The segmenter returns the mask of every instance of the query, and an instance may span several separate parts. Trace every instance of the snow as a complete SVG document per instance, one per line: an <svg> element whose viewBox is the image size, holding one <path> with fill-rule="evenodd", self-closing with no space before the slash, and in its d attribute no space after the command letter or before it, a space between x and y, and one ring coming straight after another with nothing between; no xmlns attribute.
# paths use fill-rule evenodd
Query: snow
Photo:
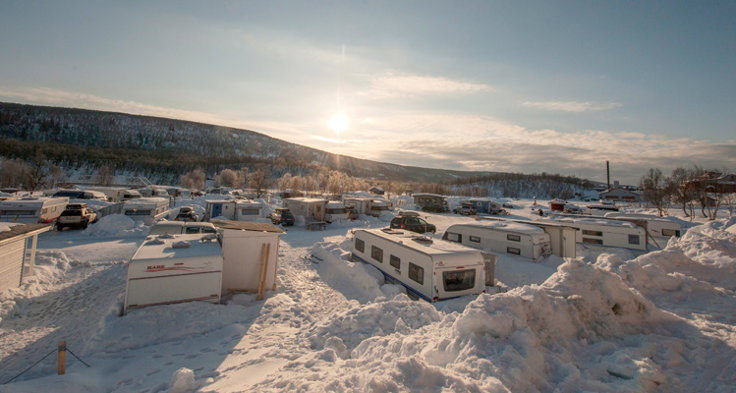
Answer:
<svg viewBox="0 0 736 393"><path fill-rule="evenodd" d="M18 225L22 225L22 223L14 223L4 222L0 222L0 232L8 231L12 230L10 228L13 226Z"/></svg>
<svg viewBox="0 0 736 393"><path fill-rule="evenodd" d="M0 292L0 381L4 383L53 350L60 339L91 368L67 354L67 374L56 376L56 355L48 358L8 384L0 385L1 392L73 391L78 392L244 392L321 391L354 392L551 392L732 391L736 380L736 218L692 223L682 219L685 234L647 253L621 249L578 245L578 259L567 259L551 256L537 263L502 254L496 264L497 287L486 287L486 293L434 303L410 300L399 286L385 283L375 267L349 261L351 229L385 227L385 218L341 222L319 232L291 226L280 240L277 290L267 292L265 301L257 301L254 294L240 293L223 299L223 305L198 302L140 308L120 317L125 288L126 266L150 228L121 215L110 215L82 231L52 231L39 236L36 272L19 287ZM449 225L473 222L473 218L419 213L438 228L437 239ZM532 218L531 200L515 200L511 218ZM204 198L176 201L180 205L204 206Z"/></svg>

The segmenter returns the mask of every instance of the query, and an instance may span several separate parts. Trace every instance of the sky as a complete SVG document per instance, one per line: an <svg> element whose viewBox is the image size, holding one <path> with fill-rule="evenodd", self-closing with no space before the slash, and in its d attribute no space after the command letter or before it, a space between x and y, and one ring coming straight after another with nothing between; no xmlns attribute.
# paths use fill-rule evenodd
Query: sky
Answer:
<svg viewBox="0 0 736 393"><path fill-rule="evenodd" d="M0 6L0 101L106 110L176 118L248 129L325 151L391 163L446 169L535 173L557 173L605 181L605 160L611 161L611 178L634 185L649 167L659 168L666 174L677 166L698 166L736 171L736 1L553 1L171 1L1 1Z"/></svg>

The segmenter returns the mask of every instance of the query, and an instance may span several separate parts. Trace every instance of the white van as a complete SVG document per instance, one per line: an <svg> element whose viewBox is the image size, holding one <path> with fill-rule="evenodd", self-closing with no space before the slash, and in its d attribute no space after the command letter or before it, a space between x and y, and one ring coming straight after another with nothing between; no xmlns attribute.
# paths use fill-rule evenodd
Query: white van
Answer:
<svg viewBox="0 0 736 393"><path fill-rule="evenodd" d="M551 251L550 235L540 228L532 225L509 221L477 221L476 223L451 225L443 235L443 239L462 244L470 247L492 252L505 253L526 258L536 262L550 255Z"/></svg>
<svg viewBox="0 0 736 393"><path fill-rule="evenodd" d="M485 291L485 285L494 285L495 256L467 247L447 241L433 239L408 231L386 228L384 229L363 229L354 231L352 260L371 264L380 270L388 281L397 283L405 287L408 295L432 302L467 295L479 294Z"/></svg>

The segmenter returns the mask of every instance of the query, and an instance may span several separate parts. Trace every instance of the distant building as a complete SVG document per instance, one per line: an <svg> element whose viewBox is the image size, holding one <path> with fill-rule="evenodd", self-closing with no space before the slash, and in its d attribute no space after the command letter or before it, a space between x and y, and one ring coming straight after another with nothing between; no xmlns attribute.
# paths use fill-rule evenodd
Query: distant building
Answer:
<svg viewBox="0 0 736 393"><path fill-rule="evenodd" d="M383 188L378 186L374 186L369 189L369 193L370 192L377 195L384 195L385 192Z"/></svg>
<svg viewBox="0 0 736 393"><path fill-rule="evenodd" d="M628 189L624 188L615 188L610 190L604 191L599 193L599 198L602 200L614 201L631 202L637 202L641 201L641 195L638 193Z"/></svg>

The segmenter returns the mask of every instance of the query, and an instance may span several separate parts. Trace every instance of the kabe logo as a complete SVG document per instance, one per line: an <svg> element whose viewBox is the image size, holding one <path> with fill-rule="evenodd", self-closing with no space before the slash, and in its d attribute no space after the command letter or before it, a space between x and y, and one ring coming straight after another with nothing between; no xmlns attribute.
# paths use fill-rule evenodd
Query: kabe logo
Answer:
<svg viewBox="0 0 736 393"><path fill-rule="evenodd" d="M155 271L160 271L165 269L165 265L153 265L151 266L147 266L146 271L150 271L148 272Z"/></svg>

